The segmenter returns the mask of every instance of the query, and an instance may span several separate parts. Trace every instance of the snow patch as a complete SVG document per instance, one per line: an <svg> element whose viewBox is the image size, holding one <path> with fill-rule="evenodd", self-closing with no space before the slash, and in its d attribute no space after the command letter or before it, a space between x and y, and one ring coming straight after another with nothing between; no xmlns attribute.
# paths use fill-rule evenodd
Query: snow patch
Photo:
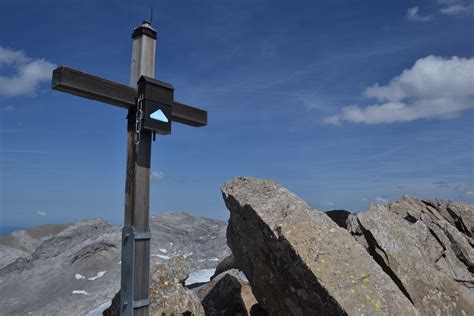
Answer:
<svg viewBox="0 0 474 316"><path fill-rule="evenodd" d="M82 275L78 273L77 274L76 272L75 277L76 280L84 279L86 278Z"/></svg>
<svg viewBox="0 0 474 316"><path fill-rule="evenodd" d="M90 294L86 291L82 290L74 290L73 289L72 294L77 294L88 295Z"/></svg>
<svg viewBox="0 0 474 316"><path fill-rule="evenodd" d="M215 261L216 262L221 260L218 258L211 258L207 260L210 261Z"/></svg>
<svg viewBox="0 0 474 316"><path fill-rule="evenodd" d="M215 269L204 269L202 270L201 270L190 273L189 277L185 280L185 285L188 285L196 283L200 283L209 282L211 277L214 275Z"/></svg>
<svg viewBox="0 0 474 316"><path fill-rule="evenodd" d="M153 254L152 256L158 257L166 260L169 260L171 257L164 255Z"/></svg>
<svg viewBox="0 0 474 316"><path fill-rule="evenodd" d="M160 248L159 251L163 253L167 253L167 249Z"/></svg>
<svg viewBox="0 0 474 316"><path fill-rule="evenodd" d="M106 271L100 271L100 273L99 271L95 277L92 277L88 278L88 280L93 281L103 276L104 274L105 276Z"/></svg>

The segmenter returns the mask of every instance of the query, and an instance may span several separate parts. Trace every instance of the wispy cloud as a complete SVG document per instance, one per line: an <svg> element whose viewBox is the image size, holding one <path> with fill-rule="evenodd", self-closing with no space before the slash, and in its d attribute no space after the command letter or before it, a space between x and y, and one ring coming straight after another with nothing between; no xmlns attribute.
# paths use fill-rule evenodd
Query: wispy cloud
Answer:
<svg viewBox="0 0 474 316"><path fill-rule="evenodd" d="M474 12L474 0L439 0L437 1L441 6L442 4L442 8L438 11L441 13L445 15L449 15L451 16L469 13L470 12Z"/></svg>
<svg viewBox="0 0 474 316"><path fill-rule="evenodd" d="M464 5L456 4L440 9L440 11L441 13L446 15L450 15L450 16L468 13L474 11L474 5Z"/></svg>
<svg viewBox="0 0 474 316"><path fill-rule="evenodd" d="M166 174L164 172L160 171L153 171L150 177L150 178L152 182L156 182L164 180L166 178Z"/></svg>
<svg viewBox="0 0 474 316"><path fill-rule="evenodd" d="M433 20L440 15L455 16L474 12L474 0L439 0L435 1L439 4L438 8L433 13L424 15L420 14L420 8L417 6L408 9L406 16L407 20L411 22L427 22Z"/></svg>
<svg viewBox="0 0 474 316"><path fill-rule="evenodd" d="M43 217L47 215L47 213L43 211L38 211L35 213L39 216Z"/></svg>
<svg viewBox="0 0 474 316"><path fill-rule="evenodd" d="M415 7L410 8L407 10L407 14L406 16L409 21L414 22L426 22L430 21L433 17L434 16L428 15L424 16L419 14L419 7L415 6Z"/></svg>
<svg viewBox="0 0 474 316"><path fill-rule="evenodd" d="M4 70L0 74L0 96L13 97L17 96L34 95L36 94L41 83L50 80L52 71L54 69L55 65L43 59L34 59L27 57L23 51L19 51L0 46L0 70ZM13 69L13 73L7 76L6 67L10 67Z"/></svg>
<svg viewBox="0 0 474 316"><path fill-rule="evenodd" d="M434 56L427 56L416 61L412 68L405 70L386 85L381 86L376 84L366 89L364 96L374 98L385 103L371 105L364 108L354 105L344 107L339 114L323 118L322 122L328 124L338 124L345 122L372 124L402 122L408 122L420 119L437 118L444 119L457 117L461 112L474 107L474 75L474 58L463 58L453 57L448 59Z"/></svg>

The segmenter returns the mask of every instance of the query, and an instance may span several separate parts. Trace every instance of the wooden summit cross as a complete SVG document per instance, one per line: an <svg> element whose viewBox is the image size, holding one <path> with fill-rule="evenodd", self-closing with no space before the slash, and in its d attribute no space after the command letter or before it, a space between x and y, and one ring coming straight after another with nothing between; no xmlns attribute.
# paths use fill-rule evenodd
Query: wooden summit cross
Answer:
<svg viewBox="0 0 474 316"><path fill-rule="evenodd" d="M149 315L149 306L150 235L149 224L149 199L151 144L152 134L170 134L172 121L198 127L207 125L207 112L178 102L174 101L174 89L172 85L153 79L155 66L155 53L157 33L148 21L144 21L141 26L134 30L132 36L133 42L130 86L120 84L67 67L61 66L53 71L52 88L61 91L128 109L127 140L127 159L125 193L125 216L122 234L121 294L120 311L121 315Z"/></svg>

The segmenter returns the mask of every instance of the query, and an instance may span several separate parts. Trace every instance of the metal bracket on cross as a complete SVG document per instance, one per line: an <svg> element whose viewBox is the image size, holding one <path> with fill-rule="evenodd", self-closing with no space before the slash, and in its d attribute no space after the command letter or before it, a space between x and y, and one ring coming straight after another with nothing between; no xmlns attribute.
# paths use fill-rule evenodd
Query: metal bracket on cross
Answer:
<svg viewBox="0 0 474 316"><path fill-rule="evenodd" d="M172 108L174 100L174 87L170 84L142 75L138 81L138 91L137 100L142 99L143 123L142 127L162 135L167 135L171 133L172 112Z"/></svg>
<svg viewBox="0 0 474 316"><path fill-rule="evenodd" d="M149 297L135 302L133 297L134 293L134 251L136 240L151 240L151 232L136 232L133 226L129 225L125 225L122 230L122 240L121 269L121 292L120 294L121 298L120 302L121 315L127 315L125 316L133 315L133 310L150 305L150 301Z"/></svg>

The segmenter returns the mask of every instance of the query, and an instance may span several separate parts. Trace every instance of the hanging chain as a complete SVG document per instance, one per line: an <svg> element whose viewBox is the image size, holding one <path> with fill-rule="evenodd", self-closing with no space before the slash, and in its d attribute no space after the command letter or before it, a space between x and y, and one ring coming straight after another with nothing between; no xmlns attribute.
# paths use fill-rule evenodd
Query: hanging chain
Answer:
<svg viewBox="0 0 474 316"><path fill-rule="evenodd" d="M137 103L137 107L136 116L134 141L135 145L135 150L138 151L140 141L142 125L143 113L143 101L144 97L142 93L138 98Z"/></svg>

